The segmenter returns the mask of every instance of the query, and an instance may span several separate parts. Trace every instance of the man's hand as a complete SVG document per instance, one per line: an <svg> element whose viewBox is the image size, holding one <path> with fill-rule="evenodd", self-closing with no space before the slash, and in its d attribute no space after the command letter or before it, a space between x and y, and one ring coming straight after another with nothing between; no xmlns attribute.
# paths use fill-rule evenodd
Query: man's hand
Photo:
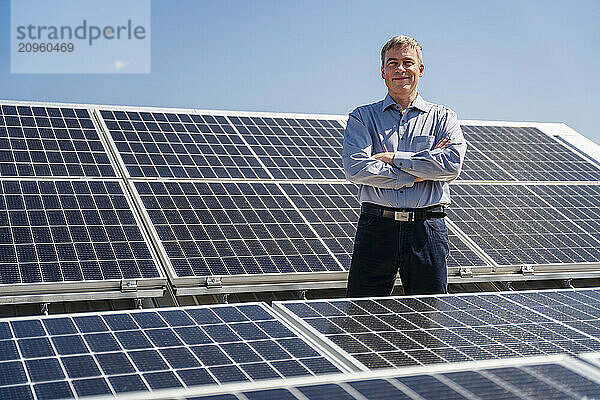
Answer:
<svg viewBox="0 0 600 400"><path fill-rule="evenodd" d="M441 149L446 147L450 142L450 138L447 136L443 138L433 147L433 149L431 150L437 149Z"/></svg>
<svg viewBox="0 0 600 400"><path fill-rule="evenodd" d="M394 152L382 152L374 155L373 156L374 159L379 160L391 165L393 163L393 159L395 154Z"/></svg>

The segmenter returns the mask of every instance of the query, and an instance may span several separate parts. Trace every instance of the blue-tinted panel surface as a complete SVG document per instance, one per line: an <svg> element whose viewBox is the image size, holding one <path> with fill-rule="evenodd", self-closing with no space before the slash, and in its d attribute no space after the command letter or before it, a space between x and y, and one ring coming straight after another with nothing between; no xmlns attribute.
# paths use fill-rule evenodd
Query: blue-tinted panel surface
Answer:
<svg viewBox="0 0 600 400"><path fill-rule="evenodd" d="M158 236L176 272L179 277L194 276L278 273L332 271L342 269L325 247L275 184L249 183L216 183L136 182L135 186L149 215Z"/></svg>
<svg viewBox="0 0 600 400"><path fill-rule="evenodd" d="M275 179L345 179L341 159L343 136L343 128L341 122L333 120L254 117L230 117L231 121L263 163Z"/></svg>
<svg viewBox="0 0 600 400"><path fill-rule="evenodd" d="M566 186L479 185L451 185L453 204L448 210L448 216L457 226L500 265L600 262L600 242L591 235L599 236L600 216L593 205L599 198L596 187L586 186L580 187ZM590 197L590 202L581 203L579 199ZM538 197L535 193L541 194L548 203Z"/></svg>
<svg viewBox="0 0 600 400"><path fill-rule="evenodd" d="M462 126L465 138L469 145L469 149L460 179L510 180L529 181L595 181L600 180L600 169L567 147L543 133L539 129L531 127L471 126Z"/></svg>
<svg viewBox="0 0 600 400"><path fill-rule="evenodd" d="M1 105L0 110L0 176L5 177L115 177L116 173L111 163L106 150L94 126L89 112L85 109Z"/></svg>
<svg viewBox="0 0 600 400"><path fill-rule="evenodd" d="M267 310L265 306L256 304L226 306L194 307L150 311L114 312L91 315L72 315L6 320L9 331L14 332L17 339L3 336L0 341L0 394L9 399L17 394L25 399L32 390L38 397L49 398L54 392L69 398L71 390L76 397L143 390L194 386L230 382L275 379L291 376L328 374L341 372L331 361L297 336ZM253 332L244 338L234 332L242 325L240 332ZM262 351L276 347L279 351Z"/></svg>
<svg viewBox="0 0 600 400"><path fill-rule="evenodd" d="M268 174L247 146L223 116L206 115L102 110L101 115L125 165L130 177L195 178L270 178Z"/></svg>
<svg viewBox="0 0 600 400"><path fill-rule="evenodd" d="M78 281L95 281L111 279L155 278L160 275L129 203L119 183L111 181L30 181L2 180L0 186L0 284ZM47 328L56 333L66 332L73 327L62 326L59 322Z"/></svg>

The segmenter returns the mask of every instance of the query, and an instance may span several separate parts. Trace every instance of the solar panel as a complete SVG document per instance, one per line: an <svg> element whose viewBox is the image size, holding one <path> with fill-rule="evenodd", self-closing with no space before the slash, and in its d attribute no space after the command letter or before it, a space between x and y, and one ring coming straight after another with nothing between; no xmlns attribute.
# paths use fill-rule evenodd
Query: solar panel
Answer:
<svg viewBox="0 0 600 400"><path fill-rule="evenodd" d="M350 267L357 221L360 213L360 205L358 201L356 185L348 184L282 184L281 186L292 202L299 210L346 269Z"/></svg>
<svg viewBox="0 0 600 400"><path fill-rule="evenodd" d="M174 113L123 111L103 109L99 112L130 177L193 178L271 178L242 139L223 116L204 115L183 113Z"/></svg>
<svg viewBox="0 0 600 400"><path fill-rule="evenodd" d="M600 169L570 149L534 127L478 126L462 125L465 138L470 147L469 156L474 157L473 162L480 165L475 168L468 168L466 175L461 175L460 179L490 179L490 173L485 171L500 171L491 175L493 180L544 181L600 181ZM468 161L465 165L474 164Z"/></svg>
<svg viewBox="0 0 600 400"><path fill-rule="evenodd" d="M344 128L340 121L321 118L279 118L230 116L229 120L242 135L275 179L345 179L341 158Z"/></svg>
<svg viewBox="0 0 600 400"><path fill-rule="evenodd" d="M594 233L598 238L598 229L599 219L591 202L598 201L597 189L593 186L580 186L469 185L460 184L450 186L453 204L448 210L448 218L480 247L499 265L587 263L600 261L600 242L593 237ZM581 203L582 196L589 197L590 203ZM580 197L568 198L573 193ZM554 198L554 193L563 195ZM586 228L590 228L590 233L586 232Z"/></svg>
<svg viewBox="0 0 600 400"><path fill-rule="evenodd" d="M307 272L342 271L341 267L276 184L251 183L135 182L135 188L154 228L155 233L173 267L176 277L251 274L275 274Z"/></svg>
<svg viewBox="0 0 600 400"><path fill-rule="evenodd" d="M348 399L402 399L429 400L448 399L452 400L473 399L534 398L538 399L561 398L594 398L600 389L597 371L581 362L561 357L535 357L537 358L486 363L471 363L444 369L433 367L396 370L388 370L384 372L330 377L326 380L322 378L296 378L285 383L273 382L262 382L234 387L204 388L153 394L150 399L175 398L252 400L279 399L305 400Z"/></svg>
<svg viewBox="0 0 600 400"><path fill-rule="evenodd" d="M339 348L342 353L351 355L358 363L372 369L417 365L561 353L575 354L600 349L600 336L594 331L585 332L535 308L528 307L529 302L523 302L519 294L508 292L495 294L482 294L404 297L374 299L294 301L273 303L275 308L283 312L303 330L329 346ZM600 289L565 293L577 293L577 297L589 305L598 303ZM530 299L543 299L547 296L543 290L527 294Z"/></svg>
<svg viewBox="0 0 600 400"><path fill-rule="evenodd" d="M30 398L34 392L38 399L55 398L66 398L211 384L342 372L332 360L321 354L315 347L296 335L265 306L258 303L248 303L241 305L209 306L64 315L5 319L0 322L0 348L2 348L0 366L0 397L11 395L18 398Z"/></svg>
<svg viewBox="0 0 600 400"><path fill-rule="evenodd" d="M358 201L356 186L351 184L332 184L318 183L311 184L291 183L281 185L282 189L289 195L290 199L303 215L346 269L350 267L356 231L356 226L360 212L360 205ZM449 268L455 268L477 266L485 266L485 262L453 233L449 230L450 248L450 253L447 260Z"/></svg>
<svg viewBox="0 0 600 400"><path fill-rule="evenodd" d="M45 288L52 283L83 281L99 283L106 280L161 278L156 263L120 182L104 180L18 180L4 179L0 181L0 281L4 286L4 293L23 288L14 284L45 284ZM36 290L44 292L43 285Z"/></svg>
<svg viewBox="0 0 600 400"><path fill-rule="evenodd" d="M94 125L88 110L83 108L12 105L0 105L0 176L5 177L117 177L116 173L108 156L107 151Z"/></svg>

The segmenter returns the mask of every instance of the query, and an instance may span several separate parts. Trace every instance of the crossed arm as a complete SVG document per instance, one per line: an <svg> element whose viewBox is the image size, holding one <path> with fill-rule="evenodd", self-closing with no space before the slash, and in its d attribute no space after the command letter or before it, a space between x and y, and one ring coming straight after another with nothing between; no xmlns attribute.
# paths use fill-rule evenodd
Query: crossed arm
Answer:
<svg viewBox="0 0 600 400"><path fill-rule="evenodd" d="M394 165L394 160L395 152L382 152L374 155L373 156L374 159L379 160L387 164ZM440 140L431 150L444 149L447 145L451 143L449 136L446 136ZM415 183L424 181L429 180L436 180L434 179L428 179L416 176L415 175L414 180Z"/></svg>
<svg viewBox="0 0 600 400"><path fill-rule="evenodd" d="M441 122L442 137L431 149L427 149L417 152L383 152L372 154L372 141L371 136L359 117L353 112L350 116L344 139L343 161L347 179L353 182L383 188L394 188L411 187L415 183L431 180L438 181L449 181L456 178L460 171L466 150L466 144L455 113L449 111Z"/></svg>

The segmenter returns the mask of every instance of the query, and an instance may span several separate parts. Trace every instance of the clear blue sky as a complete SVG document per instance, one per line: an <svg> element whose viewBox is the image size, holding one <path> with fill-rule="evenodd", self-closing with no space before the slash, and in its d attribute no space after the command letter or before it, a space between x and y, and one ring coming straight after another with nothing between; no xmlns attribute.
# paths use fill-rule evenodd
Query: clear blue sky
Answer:
<svg viewBox="0 0 600 400"><path fill-rule="evenodd" d="M385 96L385 87L379 73L379 51L386 40L397 33L416 37L424 48L425 74L420 83L420 91L426 99L451 106L462 119L563 122L600 144L600 0L548 1L340 1L336 0L314 1L259 0L233 1L153 0L151 21L152 55L151 74L61 75L10 74L9 50L10 0L0 0L0 98L5 99L240 110L346 114L358 105L377 100Z"/></svg>

